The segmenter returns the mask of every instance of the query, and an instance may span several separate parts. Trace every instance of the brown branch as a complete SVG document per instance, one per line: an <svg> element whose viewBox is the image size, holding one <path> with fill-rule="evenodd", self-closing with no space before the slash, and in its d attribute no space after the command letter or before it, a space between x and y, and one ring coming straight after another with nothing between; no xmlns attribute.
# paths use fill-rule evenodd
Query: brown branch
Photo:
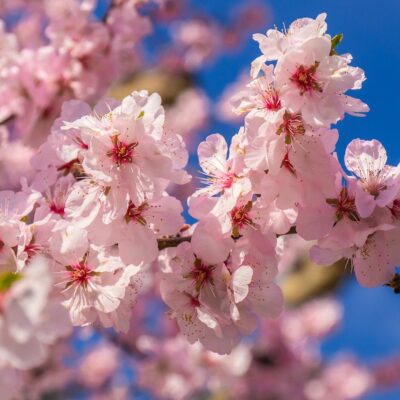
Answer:
<svg viewBox="0 0 400 400"><path fill-rule="evenodd" d="M176 237L171 237L158 239L158 248L160 251L166 248L172 247L176 247L180 244L184 242L190 242L191 240L191 236L174 236Z"/></svg>
<svg viewBox="0 0 400 400"><path fill-rule="evenodd" d="M158 248L160 251L166 248L172 247L176 247L180 244L184 242L190 242L191 240L191 236L171 236L173 237L169 237L158 239ZM291 234L296 234L296 229L295 227L291 227L289 231L286 233L277 235L277 237L283 236ZM239 238L234 238L235 241Z"/></svg>

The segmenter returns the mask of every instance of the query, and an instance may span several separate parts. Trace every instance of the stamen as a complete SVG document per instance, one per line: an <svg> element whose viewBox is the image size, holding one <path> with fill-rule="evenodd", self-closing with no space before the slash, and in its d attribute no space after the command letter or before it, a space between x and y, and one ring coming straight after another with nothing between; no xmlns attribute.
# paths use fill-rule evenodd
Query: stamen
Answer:
<svg viewBox="0 0 400 400"><path fill-rule="evenodd" d="M110 139L113 145L113 148L107 152L107 156L111 158L116 165L119 166L123 164L132 163L133 161L134 149L138 146L138 142L133 142L129 144L119 140L119 135L114 135L110 137Z"/></svg>
<svg viewBox="0 0 400 400"><path fill-rule="evenodd" d="M145 219L142 214L143 214L143 212L149 209L149 205L145 202L140 205L140 206L136 207L132 201L130 201L128 207L127 211L125 215L125 220L127 223L131 221L133 221L137 222L142 225L146 225L147 223Z"/></svg>
<svg viewBox="0 0 400 400"><path fill-rule="evenodd" d="M317 68L318 68L319 62L315 62L313 66L307 67L300 65L290 78L290 82L291 81L297 86L299 90L301 95L304 95L304 93L310 93L314 91L321 92L323 91L320 83L316 80L315 76Z"/></svg>

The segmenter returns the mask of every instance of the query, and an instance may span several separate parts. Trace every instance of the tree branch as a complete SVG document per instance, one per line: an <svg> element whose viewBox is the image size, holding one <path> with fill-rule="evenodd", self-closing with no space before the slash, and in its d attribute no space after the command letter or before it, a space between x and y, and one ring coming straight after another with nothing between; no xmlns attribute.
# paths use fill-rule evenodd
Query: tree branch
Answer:
<svg viewBox="0 0 400 400"><path fill-rule="evenodd" d="M191 240L191 235L189 236L174 236L158 239L157 238L158 244L158 248L160 251L166 248L172 247L176 247L180 244L184 242L190 242ZM291 227L289 231L288 232L284 234L280 234L276 235L278 237L287 235L292 234L296 234L296 227Z"/></svg>
<svg viewBox="0 0 400 400"><path fill-rule="evenodd" d="M158 248L160 251L166 248L172 247L176 247L180 244L184 242L190 242L191 240L191 236L176 236L174 237L170 237L158 239Z"/></svg>

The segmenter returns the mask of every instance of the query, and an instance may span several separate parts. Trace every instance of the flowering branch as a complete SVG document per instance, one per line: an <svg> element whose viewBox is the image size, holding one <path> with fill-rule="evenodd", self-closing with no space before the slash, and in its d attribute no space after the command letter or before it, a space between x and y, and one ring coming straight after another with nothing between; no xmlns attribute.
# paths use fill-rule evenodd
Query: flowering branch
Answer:
<svg viewBox="0 0 400 400"><path fill-rule="evenodd" d="M158 248L160 251L166 248L172 247L176 247L180 244L184 242L190 242L192 238L191 234L188 236L173 236L165 238L157 239L158 244ZM287 233L283 234L277 234L276 237L279 237L292 234L296 234L296 227L291 227L289 231Z"/></svg>
<svg viewBox="0 0 400 400"><path fill-rule="evenodd" d="M167 248L172 247L176 247L180 244L184 242L190 242L191 240L191 236L174 236L172 237L157 239L158 244L158 248L160 251Z"/></svg>

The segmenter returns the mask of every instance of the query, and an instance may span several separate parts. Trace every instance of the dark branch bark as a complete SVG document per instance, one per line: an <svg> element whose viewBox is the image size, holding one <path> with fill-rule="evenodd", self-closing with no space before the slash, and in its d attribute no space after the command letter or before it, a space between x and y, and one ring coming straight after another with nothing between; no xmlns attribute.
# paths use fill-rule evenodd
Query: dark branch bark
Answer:
<svg viewBox="0 0 400 400"><path fill-rule="evenodd" d="M160 251L166 248L171 247L176 247L180 244L184 242L190 242L191 240L191 236L172 236L174 237L170 237L158 239L158 247ZM291 234L296 234L296 229L295 227L291 227L291 228L287 233L278 235L276 236L278 237Z"/></svg>
<svg viewBox="0 0 400 400"><path fill-rule="evenodd" d="M173 237L158 239L158 247L160 251L166 248L171 247L176 247L181 243L186 242L190 242L191 240L191 236L175 236L177 237Z"/></svg>

